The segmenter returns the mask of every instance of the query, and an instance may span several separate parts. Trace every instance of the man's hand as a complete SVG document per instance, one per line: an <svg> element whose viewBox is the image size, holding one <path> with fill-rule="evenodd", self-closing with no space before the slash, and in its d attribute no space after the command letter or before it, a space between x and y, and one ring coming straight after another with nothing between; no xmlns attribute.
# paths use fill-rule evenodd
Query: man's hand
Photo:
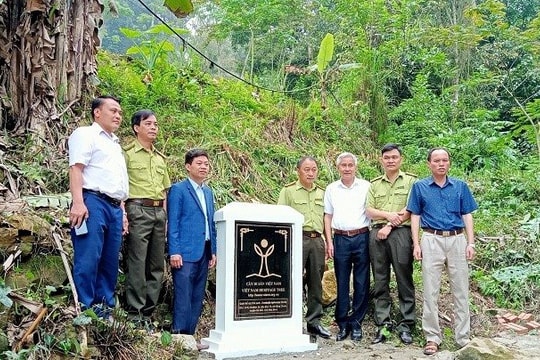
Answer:
<svg viewBox="0 0 540 360"><path fill-rule="evenodd" d="M473 260L475 255L475 251L474 247L467 245L466 248L466 259L469 260Z"/></svg>
<svg viewBox="0 0 540 360"><path fill-rule="evenodd" d="M209 269L214 268L217 264L217 258L215 254L213 254L211 260L210 258L208 267Z"/></svg>
<svg viewBox="0 0 540 360"><path fill-rule="evenodd" d="M129 223L126 212L125 214L124 212L123 216L122 235L127 235L129 232Z"/></svg>
<svg viewBox="0 0 540 360"><path fill-rule="evenodd" d="M88 210L83 201L79 203L73 203L72 207L71 207L69 216L70 222L70 226L73 227L78 227L82 224L83 220L87 219L88 217Z"/></svg>
<svg viewBox="0 0 540 360"><path fill-rule="evenodd" d="M383 227L379 229L376 236L378 240L383 240L387 239L389 235L392 230L392 227L387 225L388 226L383 226Z"/></svg>
<svg viewBox="0 0 540 360"><path fill-rule="evenodd" d="M171 268L179 268L183 266L183 263L182 256L178 254L176 254L170 256L170 262Z"/></svg>
<svg viewBox="0 0 540 360"><path fill-rule="evenodd" d="M414 244L413 247L413 255L414 259L419 261L422 260L422 253L421 248L419 244Z"/></svg>
<svg viewBox="0 0 540 360"><path fill-rule="evenodd" d="M329 243L327 240L326 245L326 249L325 260L332 259L334 256L334 249L333 244L330 240Z"/></svg>
<svg viewBox="0 0 540 360"><path fill-rule="evenodd" d="M401 216L405 214L397 212L396 212L390 212L392 213L388 213L388 215L386 218L392 225L393 226L397 226L401 225L402 221L403 221Z"/></svg>

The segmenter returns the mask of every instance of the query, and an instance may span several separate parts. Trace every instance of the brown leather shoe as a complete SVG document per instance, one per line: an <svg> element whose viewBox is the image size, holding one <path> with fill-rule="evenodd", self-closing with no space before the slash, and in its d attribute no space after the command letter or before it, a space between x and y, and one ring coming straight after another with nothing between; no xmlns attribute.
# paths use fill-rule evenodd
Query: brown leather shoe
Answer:
<svg viewBox="0 0 540 360"><path fill-rule="evenodd" d="M197 343L197 347L198 351L209 349L209 345L200 343Z"/></svg>

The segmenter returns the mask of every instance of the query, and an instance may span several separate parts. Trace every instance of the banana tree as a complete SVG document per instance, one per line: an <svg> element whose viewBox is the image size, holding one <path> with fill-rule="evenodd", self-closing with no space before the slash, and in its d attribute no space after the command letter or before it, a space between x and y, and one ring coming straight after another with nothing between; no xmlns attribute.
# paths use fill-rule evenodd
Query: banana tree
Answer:
<svg viewBox="0 0 540 360"><path fill-rule="evenodd" d="M333 58L334 52L334 37L332 33L327 33L321 42L317 58L317 64L308 67L309 72L317 71L319 78L319 84L321 99L321 106L323 109L327 107L327 90L330 80L335 73L342 71L361 68L361 65L357 63L341 64L335 64L331 66L330 64Z"/></svg>
<svg viewBox="0 0 540 360"><path fill-rule="evenodd" d="M146 84L152 82L152 72L158 62L166 60L167 55L175 51L175 45L168 39L175 34L165 25L158 24L145 31L126 28L119 28L123 35L132 40L133 46L127 49L126 54L135 56L139 58L144 66L146 71L143 80ZM185 34L189 32L186 29L178 28L174 28L174 32L178 34Z"/></svg>

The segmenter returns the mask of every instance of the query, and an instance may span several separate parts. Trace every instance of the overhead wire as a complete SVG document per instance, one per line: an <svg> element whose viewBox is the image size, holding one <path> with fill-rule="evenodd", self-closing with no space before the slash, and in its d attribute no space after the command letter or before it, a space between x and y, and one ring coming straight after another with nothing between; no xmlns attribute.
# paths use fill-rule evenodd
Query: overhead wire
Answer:
<svg viewBox="0 0 540 360"><path fill-rule="evenodd" d="M287 90L283 90L273 89L260 85L254 83L243 78L222 66L215 61L206 56L202 51L197 48L183 37L173 28L161 17L157 14L142 0L137 1L153 16L158 20L166 27L177 37L181 40L184 48L187 46L200 56L209 62L211 66L219 69L230 76L242 82L259 90L263 90L268 91L274 93L280 93L284 94L300 92L308 90L314 87L315 85L299 89Z"/></svg>

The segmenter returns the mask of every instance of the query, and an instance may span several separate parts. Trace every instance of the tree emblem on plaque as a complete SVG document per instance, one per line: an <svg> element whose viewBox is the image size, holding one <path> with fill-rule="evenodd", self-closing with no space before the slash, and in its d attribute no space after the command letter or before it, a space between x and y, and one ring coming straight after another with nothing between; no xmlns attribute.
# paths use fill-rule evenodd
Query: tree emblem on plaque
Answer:
<svg viewBox="0 0 540 360"><path fill-rule="evenodd" d="M263 278L271 277L274 276L280 278L281 275L269 272L268 263L268 257L273 254L274 249L274 245L268 246L268 240L262 239L259 246L258 244L254 244L255 251L260 258L260 263L259 272L248 275L247 278L251 277L256 276Z"/></svg>

